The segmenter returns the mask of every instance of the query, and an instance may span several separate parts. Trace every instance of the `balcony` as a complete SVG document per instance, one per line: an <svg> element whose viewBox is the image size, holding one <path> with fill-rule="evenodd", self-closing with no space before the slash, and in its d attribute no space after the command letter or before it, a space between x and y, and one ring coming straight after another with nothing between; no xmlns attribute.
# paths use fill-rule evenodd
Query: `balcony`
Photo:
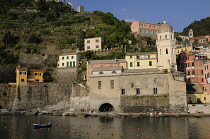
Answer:
<svg viewBox="0 0 210 139"><path fill-rule="evenodd" d="M194 67L187 67L186 70L194 69Z"/></svg>
<svg viewBox="0 0 210 139"><path fill-rule="evenodd" d="M187 75L186 78L194 78L194 75Z"/></svg>

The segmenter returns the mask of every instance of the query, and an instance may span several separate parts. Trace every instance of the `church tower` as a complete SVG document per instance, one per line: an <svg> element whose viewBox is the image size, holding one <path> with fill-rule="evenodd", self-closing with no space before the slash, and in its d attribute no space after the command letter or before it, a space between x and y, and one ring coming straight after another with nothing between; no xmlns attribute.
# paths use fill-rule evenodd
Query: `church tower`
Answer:
<svg viewBox="0 0 210 139"><path fill-rule="evenodd" d="M193 38L193 30L191 28L188 33L189 37L189 38Z"/></svg>
<svg viewBox="0 0 210 139"><path fill-rule="evenodd" d="M174 33L173 29L165 20L162 25L161 25L159 30L157 34L157 39L156 41L158 53L158 66L159 70L167 70L168 72L177 71L176 56L175 47L176 39L174 37Z"/></svg>

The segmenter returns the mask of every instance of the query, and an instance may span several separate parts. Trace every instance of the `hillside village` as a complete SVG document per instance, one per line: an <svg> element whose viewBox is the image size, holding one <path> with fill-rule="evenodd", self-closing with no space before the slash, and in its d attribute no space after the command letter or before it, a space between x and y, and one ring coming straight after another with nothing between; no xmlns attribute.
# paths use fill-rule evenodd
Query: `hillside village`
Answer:
<svg viewBox="0 0 210 139"><path fill-rule="evenodd" d="M138 21L133 21L129 26L129 33L120 38L114 37L114 39L118 39L123 41L115 42L105 37L99 33L92 36L86 32L86 36L81 38L76 37L76 41L81 40L79 47L75 41L70 42L71 48L65 46L61 49L57 49L58 45L55 42L51 47L39 48L38 54L33 53L29 47L31 53L27 53L28 48L19 49L19 56L16 66L12 71L16 78L5 83L0 84L0 108L13 111L30 110L48 111L75 112L83 111L88 112L93 112L144 113L153 110L160 112L206 113L210 113L210 99L209 95L210 91L210 79L209 75L210 71L210 53L209 49L210 36L194 36L194 30L189 28L188 35L183 35L175 33L172 26L165 20L161 24L157 24ZM91 17L92 13L83 11L85 7L80 6L76 14L87 14ZM97 27L91 25L86 27L87 30L97 30ZM121 22L121 27L129 24ZM6 50L14 51L11 48ZM109 45L109 40L113 43ZM101 14L99 11L94 13ZM140 44L145 46L138 47ZM50 32L53 34L57 32Z"/></svg>

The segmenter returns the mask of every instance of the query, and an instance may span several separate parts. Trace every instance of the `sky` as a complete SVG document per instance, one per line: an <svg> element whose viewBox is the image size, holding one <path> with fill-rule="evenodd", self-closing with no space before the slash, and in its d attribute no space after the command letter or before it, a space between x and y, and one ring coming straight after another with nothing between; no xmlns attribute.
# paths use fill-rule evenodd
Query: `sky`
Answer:
<svg viewBox="0 0 210 139"><path fill-rule="evenodd" d="M162 23L165 18L166 22L170 24L173 28L175 32L182 32L185 27L186 27L195 21L199 21L199 20L210 16L210 0L73 0L73 8L76 10L78 6L84 6L84 8L85 12L96 11L94 10L100 11L105 13L109 12L113 14L114 16L120 20L124 20L128 22L136 21L140 21L145 22L157 24L158 23ZM67 1L65 2L70 2L71 0L65 0Z"/></svg>

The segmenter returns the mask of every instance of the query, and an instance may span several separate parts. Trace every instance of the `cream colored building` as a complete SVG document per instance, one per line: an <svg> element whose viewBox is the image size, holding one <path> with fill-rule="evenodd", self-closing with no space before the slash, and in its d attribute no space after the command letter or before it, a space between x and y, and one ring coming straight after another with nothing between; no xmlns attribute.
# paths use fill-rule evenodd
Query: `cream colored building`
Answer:
<svg viewBox="0 0 210 139"><path fill-rule="evenodd" d="M157 39L156 41L158 52L158 66L159 70L167 70L168 72L173 71L177 71L176 56L176 49L175 51L176 45L176 39L174 37L174 33L173 29L165 20L162 25L161 25L157 35Z"/></svg>
<svg viewBox="0 0 210 139"><path fill-rule="evenodd" d="M84 40L84 46L85 44L84 49L85 51L89 51L87 50L94 51L101 50L102 48L102 38L100 37L97 37L93 38L88 38Z"/></svg>
<svg viewBox="0 0 210 139"><path fill-rule="evenodd" d="M127 63L127 69L144 69L157 68L157 53L155 52L142 52L138 53L130 53L126 54L125 58Z"/></svg>
<svg viewBox="0 0 210 139"><path fill-rule="evenodd" d="M121 67L106 67L101 68L94 68L92 72L97 74L90 75L90 93L89 98L90 108L101 112L105 111L124 112L130 111L141 112L153 108L161 110L161 109L170 108L174 110L177 109L177 110L186 108L187 104L186 93L186 86L185 82L175 81L170 73L161 73L157 70L153 69L144 69L126 70L122 70ZM113 74L113 69L115 71Z"/></svg>
<svg viewBox="0 0 210 139"><path fill-rule="evenodd" d="M61 68L74 67L78 66L80 58L80 54L78 53L64 53L63 55L62 53L59 57L59 59L58 63L57 68Z"/></svg>
<svg viewBox="0 0 210 139"><path fill-rule="evenodd" d="M78 6L77 8L77 12L82 13L84 13L84 6Z"/></svg>

